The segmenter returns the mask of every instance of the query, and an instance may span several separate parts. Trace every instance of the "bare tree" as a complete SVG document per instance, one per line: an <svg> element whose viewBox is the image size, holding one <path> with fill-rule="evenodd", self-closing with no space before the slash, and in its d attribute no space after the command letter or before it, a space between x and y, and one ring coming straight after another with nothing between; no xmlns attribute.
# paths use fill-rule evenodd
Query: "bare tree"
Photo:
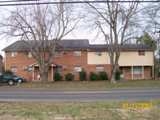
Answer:
<svg viewBox="0 0 160 120"><path fill-rule="evenodd" d="M152 30L154 28L155 30L155 25L157 29L160 29L160 24L159 20L160 16L160 3L155 3L151 4L152 5L148 4L146 5L144 10L143 11L144 16L145 15L147 23L148 23L147 26L148 24L150 28L151 26Z"/></svg>
<svg viewBox="0 0 160 120"><path fill-rule="evenodd" d="M147 32L149 32L153 39L156 44L155 54L154 59L155 62L154 63L155 70L154 71L154 75L155 77L159 77L160 61L160 20L159 22L160 16L160 4L158 1L157 3L149 4L146 5L144 10L143 11L144 16L145 14L146 20L146 27Z"/></svg>
<svg viewBox="0 0 160 120"><path fill-rule="evenodd" d="M8 29L4 32L13 37L17 37L24 41L30 48L31 53L33 57L37 62L39 66L39 70L42 82L48 80L48 74L49 68L51 64L53 61L58 43L62 38L70 33L75 27L79 20L74 17L76 16L72 15L72 10L71 6L67 6L63 4L51 5L37 5L39 4L32 6L19 7L15 10L11 12L11 14L5 23L1 23L2 26L7 28Z"/></svg>
<svg viewBox="0 0 160 120"><path fill-rule="evenodd" d="M146 22L146 26L147 30L145 31L149 32L157 43L157 48L159 47L160 43L159 37L160 35L160 20L159 22L160 16L160 3L155 3L151 5L150 4L148 5L149 4L146 5L144 11L143 9L143 13L146 19L145 22Z"/></svg>
<svg viewBox="0 0 160 120"><path fill-rule="evenodd" d="M134 21L133 23L132 18L136 13L138 3L136 2L123 3L117 2L121 0L118 0L113 2L106 0L106 3L100 4L94 4L88 3L88 4L92 9L92 13L95 17L93 20L96 26L100 31L104 37L107 44L106 45L108 55L109 53L110 60L111 66L112 64L111 76L110 81L111 79L111 83L116 83L115 78L116 73L119 69L118 61L120 56L121 48L120 46L126 42L131 37L132 33L130 32L128 32L130 27L133 26L134 26Z"/></svg>

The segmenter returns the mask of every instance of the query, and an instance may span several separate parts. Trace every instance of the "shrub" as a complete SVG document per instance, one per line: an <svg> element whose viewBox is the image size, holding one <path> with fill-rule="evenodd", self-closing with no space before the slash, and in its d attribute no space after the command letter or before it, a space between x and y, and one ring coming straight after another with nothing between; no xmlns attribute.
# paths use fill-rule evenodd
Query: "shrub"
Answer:
<svg viewBox="0 0 160 120"><path fill-rule="evenodd" d="M86 80L86 73L83 69L80 73L79 71L79 78L81 81Z"/></svg>
<svg viewBox="0 0 160 120"><path fill-rule="evenodd" d="M121 76L121 73L118 69L115 74L115 80L120 80Z"/></svg>
<svg viewBox="0 0 160 120"><path fill-rule="evenodd" d="M160 73L158 65L157 67L156 65L154 70L155 72L155 77L160 77Z"/></svg>
<svg viewBox="0 0 160 120"><path fill-rule="evenodd" d="M62 79L62 77L60 73L56 72L54 74L54 80L57 81L61 81Z"/></svg>
<svg viewBox="0 0 160 120"><path fill-rule="evenodd" d="M99 80L108 80L108 76L106 72L104 70L103 72L99 72L98 77L99 75Z"/></svg>
<svg viewBox="0 0 160 120"><path fill-rule="evenodd" d="M67 81L71 81L74 80L74 75L71 73L67 73L65 76L65 80Z"/></svg>
<svg viewBox="0 0 160 120"><path fill-rule="evenodd" d="M93 72L91 72L89 77L91 81L94 81L99 79L97 74Z"/></svg>
<svg viewBox="0 0 160 120"><path fill-rule="evenodd" d="M11 70L7 70L2 73L4 74L9 74L13 75L14 74Z"/></svg>

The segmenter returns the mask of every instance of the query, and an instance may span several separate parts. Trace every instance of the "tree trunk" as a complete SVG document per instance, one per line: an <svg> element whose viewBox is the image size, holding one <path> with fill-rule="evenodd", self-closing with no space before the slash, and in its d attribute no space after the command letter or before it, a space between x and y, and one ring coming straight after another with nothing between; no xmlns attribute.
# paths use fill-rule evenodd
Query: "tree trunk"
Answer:
<svg viewBox="0 0 160 120"><path fill-rule="evenodd" d="M40 79L43 83L44 82L48 81L48 71L49 67L45 65L41 65L39 68L40 72Z"/></svg>
<svg viewBox="0 0 160 120"><path fill-rule="evenodd" d="M40 73L40 80L43 82L48 81L48 72L44 72Z"/></svg>
<svg viewBox="0 0 160 120"><path fill-rule="evenodd" d="M119 72L119 66L118 62L119 60L120 54L119 50L120 51L118 48L118 46L116 46L117 50L116 48L115 55L115 60L113 56L112 64L113 68L112 66L111 80L111 83L116 83L116 74L118 70ZM113 63L113 61L114 61L114 62Z"/></svg>
<svg viewBox="0 0 160 120"><path fill-rule="evenodd" d="M116 73L116 67L114 66L112 67L111 80L110 79L111 83L116 83L115 77Z"/></svg>
<svg viewBox="0 0 160 120"><path fill-rule="evenodd" d="M112 67L111 76L111 80L110 78L111 83L116 83L116 72L119 71L119 66L118 62L120 54L119 56L119 54L117 55L116 56L115 62L113 59L112 63ZM113 63L113 61L114 61L114 62Z"/></svg>

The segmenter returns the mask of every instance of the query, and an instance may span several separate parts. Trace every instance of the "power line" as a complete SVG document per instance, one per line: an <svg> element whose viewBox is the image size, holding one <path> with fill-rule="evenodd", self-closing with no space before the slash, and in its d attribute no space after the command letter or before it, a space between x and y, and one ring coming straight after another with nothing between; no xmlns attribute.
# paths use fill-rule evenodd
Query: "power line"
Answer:
<svg viewBox="0 0 160 120"><path fill-rule="evenodd" d="M149 1L139 0L120 0L122 1L114 0L110 1L112 0L105 1L107 0L93 1L76 1L64 2L66 1L62 2L40 2L42 1L38 2L23 3L18 3L17 4L18 0L16 0L16 3L6 3L8 2L4 1L1 2L0 0L0 5L1 6L16 6L31 5L38 5L53 4L79 4L94 3L118 3L116 2L121 3L129 3L133 2L144 3L156 3L160 2L160 1L148 0ZM33 1L37 1L35 0L19 0L19 2L24 2ZM3 2L6 2L5 4L3 4L5 3L1 4Z"/></svg>
<svg viewBox="0 0 160 120"><path fill-rule="evenodd" d="M0 2L1 3L10 3L23 2L31 2L40 1L38 0L13 0L15 1L11 0L3 0L1 1Z"/></svg>

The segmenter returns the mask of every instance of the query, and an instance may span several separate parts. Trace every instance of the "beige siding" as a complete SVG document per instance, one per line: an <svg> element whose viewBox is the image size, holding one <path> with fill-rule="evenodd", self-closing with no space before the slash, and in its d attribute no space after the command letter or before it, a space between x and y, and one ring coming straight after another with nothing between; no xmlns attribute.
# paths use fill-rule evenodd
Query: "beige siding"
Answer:
<svg viewBox="0 0 160 120"><path fill-rule="evenodd" d="M138 52L122 52L119 60L119 65L122 66L153 66L154 63L152 62L154 61L153 58L153 52L145 52L145 56L140 56L139 57ZM95 53L97 52L88 52L87 56L87 60L88 64L98 64L96 65L103 64L110 64L110 62L108 54L105 52L101 52L101 56L99 56Z"/></svg>
<svg viewBox="0 0 160 120"><path fill-rule="evenodd" d="M106 52L101 52L101 56L97 55L96 52L88 52L87 57L87 63L90 64L110 64L109 59L109 57Z"/></svg>
<svg viewBox="0 0 160 120"><path fill-rule="evenodd" d="M152 66L154 63L153 56L153 52L145 52L145 56L139 56L138 52L122 52L120 56L119 63L120 66L129 66L127 65L134 66Z"/></svg>

